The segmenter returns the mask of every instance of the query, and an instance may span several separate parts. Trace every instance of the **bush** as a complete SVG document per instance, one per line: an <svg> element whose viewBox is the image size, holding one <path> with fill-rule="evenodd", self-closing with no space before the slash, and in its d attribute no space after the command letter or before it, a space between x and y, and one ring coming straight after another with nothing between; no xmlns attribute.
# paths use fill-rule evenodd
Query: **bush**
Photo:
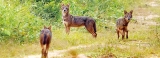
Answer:
<svg viewBox="0 0 160 58"><path fill-rule="evenodd" d="M108 20L109 22L113 20L113 21L122 16L123 14L123 10L126 9L127 6L125 5L130 5L134 0L129 1L127 0L64 0L66 1L58 0L19 0L10 0L8 1L0 1L0 15L1 13L0 20L0 27L1 25L0 32L0 41L4 41L10 39L17 41L20 43L22 43L26 41L29 42L35 41L39 36L39 33L41 29L45 25L52 25L54 30L60 29L62 25L63 26L61 22L62 21L61 14L61 5L62 3L66 4L70 4L70 12L72 15L79 16L87 16L92 17L96 20L98 29L102 29L102 28L106 27L107 23Z"/></svg>
<svg viewBox="0 0 160 58"><path fill-rule="evenodd" d="M35 15L41 17L43 19L47 20L55 18L60 18L60 10L59 6L60 8L59 4L60 0L52 1L54 0L43 0L45 1L41 0L43 1L38 1L34 2L34 4L32 6L32 11L31 12ZM57 21L56 19L55 21Z"/></svg>

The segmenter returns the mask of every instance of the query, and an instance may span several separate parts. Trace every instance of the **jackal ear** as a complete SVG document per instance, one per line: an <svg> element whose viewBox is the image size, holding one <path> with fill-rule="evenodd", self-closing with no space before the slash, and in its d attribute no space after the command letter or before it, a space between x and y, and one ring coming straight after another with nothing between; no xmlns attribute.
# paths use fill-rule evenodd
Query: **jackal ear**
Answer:
<svg viewBox="0 0 160 58"><path fill-rule="evenodd" d="M46 29L47 28L44 24L44 29Z"/></svg>
<svg viewBox="0 0 160 58"><path fill-rule="evenodd" d="M71 6L69 5L71 4L67 4L67 7Z"/></svg>
<svg viewBox="0 0 160 58"><path fill-rule="evenodd" d="M51 30L51 26L49 26L48 29Z"/></svg>
<svg viewBox="0 0 160 58"><path fill-rule="evenodd" d="M65 5L63 4L61 4L61 7Z"/></svg>
<svg viewBox="0 0 160 58"><path fill-rule="evenodd" d="M133 11L133 10L131 10L130 12L132 15Z"/></svg>
<svg viewBox="0 0 160 58"><path fill-rule="evenodd" d="M124 14L127 14L127 12L128 11L124 10Z"/></svg>

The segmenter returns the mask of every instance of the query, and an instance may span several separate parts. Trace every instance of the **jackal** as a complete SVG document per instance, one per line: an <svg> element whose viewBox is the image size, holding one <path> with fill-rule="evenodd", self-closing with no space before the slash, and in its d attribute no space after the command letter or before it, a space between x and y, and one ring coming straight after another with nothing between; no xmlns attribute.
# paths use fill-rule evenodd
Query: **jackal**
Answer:
<svg viewBox="0 0 160 58"><path fill-rule="evenodd" d="M64 24L66 29L66 33L69 34L70 30L70 27L76 27L85 26L86 29L91 33L93 37L97 37L96 28L96 24L94 19L89 17L83 16L74 16L69 13L69 5L65 5L63 3L61 7L62 13L63 22Z"/></svg>
<svg viewBox="0 0 160 58"><path fill-rule="evenodd" d="M116 25L117 29L116 29L118 37L119 39L119 33L123 34L122 35L122 39L124 39L125 33L126 31L126 37L128 40L128 29L127 28L128 24L130 21L132 17L133 10L132 10L129 12L128 13L125 9L124 12L124 17L117 20Z"/></svg>
<svg viewBox="0 0 160 58"><path fill-rule="evenodd" d="M41 52L42 54L41 58L48 58L48 51L51 40L52 37L51 26L47 28L45 25L43 30L41 30L40 37L40 43L42 50Z"/></svg>

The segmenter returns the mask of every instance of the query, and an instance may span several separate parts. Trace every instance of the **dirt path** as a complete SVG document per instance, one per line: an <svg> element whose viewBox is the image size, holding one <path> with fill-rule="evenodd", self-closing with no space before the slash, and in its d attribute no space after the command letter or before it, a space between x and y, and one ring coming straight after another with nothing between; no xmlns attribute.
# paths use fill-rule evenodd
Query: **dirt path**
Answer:
<svg viewBox="0 0 160 58"><path fill-rule="evenodd" d="M49 51L49 58L58 57L59 58L63 57L65 53L68 53L68 51L76 49L82 49L95 46L99 46L104 47L108 46L117 47L122 49L126 48L130 48L130 46L127 46L130 45L139 45L141 47L148 47L151 45L149 43L140 41L130 41L126 42L127 44L129 45L125 45L119 44L109 44L109 45L94 43L96 44L84 45L74 46L67 49L61 50L59 50ZM143 25L149 26L150 25L159 25L157 23L152 20L152 19L157 18L159 18L160 16L156 14L155 14L149 10L146 9L148 8L135 8L134 11L134 16L135 14L134 18L137 22L138 24ZM152 2L145 3L149 6L154 7L160 6L160 4L156 3L157 0L153 0ZM41 58L41 54L37 54L39 55L30 55L23 57L26 58ZM157 55L153 54L151 55L145 57L147 58L159 58ZM84 54L79 54L82 55Z"/></svg>
<svg viewBox="0 0 160 58"><path fill-rule="evenodd" d="M90 45L84 45L74 46L67 49L62 50L58 50L50 51L49 52L48 56L49 55L48 57L50 58L57 57L60 58L58 57L63 57L65 53L68 53L68 51L77 49L81 49L90 47L99 45L104 46L104 44L92 44ZM23 58L40 58L41 56L41 54L37 55L32 55L26 56ZM82 55L84 54L79 54L81 55L79 57Z"/></svg>
<svg viewBox="0 0 160 58"><path fill-rule="evenodd" d="M134 19L136 19L136 20L139 24L146 25L157 25L157 23L152 20L155 18L159 18L160 16L156 14L154 14L151 10L147 10L150 8L145 8L139 7L141 8L136 8L134 9L135 13L134 11L135 14ZM155 2L158 0L153 0L151 1L146 3L146 7L152 7L156 8L156 7L160 6L158 3Z"/></svg>
<svg viewBox="0 0 160 58"><path fill-rule="evenodd" d="M130 46L136 45L137 46L141 46L136 48L139 49L143 47L150 47L151 45L149 43L141 41L137 41L133 40L134 41L130 40L132 41L128 41L127 40L126 45L120 44L107 44L107 45L104 43L101 44L97 43L88 45L84 45L74 46L67 49L59 50L49 51L49 55L48 53L49 56L47 57L51 58L55 57L53 58L63 58L64 57L64 53L65 55L67 53L68 55L70 50L83 49L90 48L95 46L104 48L105 47L113 47L123 49L128 48L128 49L132 47ZM26 56L23 58L40 58L41 56L41 54L37 55L32 55ZM77 57L82 58L88 57L83 54L80 54L76 57L79 58Z"/></svg>

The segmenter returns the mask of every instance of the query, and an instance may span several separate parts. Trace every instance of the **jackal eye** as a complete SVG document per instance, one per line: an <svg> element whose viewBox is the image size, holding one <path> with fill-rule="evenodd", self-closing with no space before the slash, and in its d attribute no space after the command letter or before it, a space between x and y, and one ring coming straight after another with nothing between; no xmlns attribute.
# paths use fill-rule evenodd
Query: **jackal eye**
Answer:
<svg viewBox="0 0 160 58"><path fill-rule="evenodd" d="M67 10L69 9L67 8L66 8Z"/></svg>
<svg viewBox="0 0 160 58"><path fill-rule="evenodd" d="M129 16L132 18L132 15Z"/></svg>

